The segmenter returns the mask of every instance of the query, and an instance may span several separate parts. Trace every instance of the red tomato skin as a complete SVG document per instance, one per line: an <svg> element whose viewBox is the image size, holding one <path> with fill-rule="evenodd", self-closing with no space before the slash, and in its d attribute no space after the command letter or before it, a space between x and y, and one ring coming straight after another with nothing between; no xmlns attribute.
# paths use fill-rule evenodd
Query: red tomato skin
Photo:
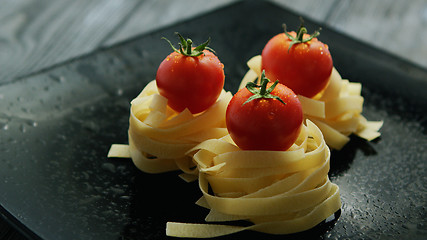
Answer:
<svg viewBox="0 0 427 240"><path fill-rule="evenodd" d="M280 33L269 40L262 52L262 68L265 72L266 77L273 81L279 80L279 82L291 88L295 93L311 98L321 91L327 86L333 67L333 61L327 45L322 43L316 37L305 43L294 44L290 50L289 47L291 41L284 33ZM289 35L296 36L296 32L290 32ZM305 34L303 38L308 38L309 34Z"/></svg>
<svg viewBox="0 0 427 240"><path fill-rule="evenodd" d="M282 84L278 84L271 94L278 96L286 103L286 105L275 99L256 99L242 105L253 94L245 88L239 90L231 100L227 108L226 115L226 122L227 128L231 137L238 147L243 150L256 150L279 151L285 151L294 143L300 133L303 119L303 114L301 104L294 92Z"/></svg>
<svg viewBox="0 0 427 240"><path fill-rule="evenodd" d="M218 98L223 88L225 76L224 74L223 65L218 58L212 52L205 50L203 54L197 57L185 56L177 52L173 52L164 59L159 66L156 76L156 83L160 94L168 99L168 105L177 112L181 112L187 107L193 115L204 111L214 104Z"/></svg>

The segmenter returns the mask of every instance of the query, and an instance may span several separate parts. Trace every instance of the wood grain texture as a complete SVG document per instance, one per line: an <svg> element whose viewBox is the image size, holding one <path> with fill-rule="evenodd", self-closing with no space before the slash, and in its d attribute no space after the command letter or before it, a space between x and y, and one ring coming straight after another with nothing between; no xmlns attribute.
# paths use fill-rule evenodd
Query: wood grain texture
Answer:
<svg viewBox="0 0 427 240"><path fill-rule="evenodd" d="M75 0L71 1L61 0L57 1L45 0L32 1L28 0L1 0L0 23L0 83L4 83L18 76L24 75L36 70L45 68L66 60L94 50L102 43L109 34L129 16L134 8L139 4L139 0Z"/></svg>
<svg viewBox="0 0 427 240"><path fill-rule="evenodd" d="M386 0L356 1L340 1L336 8L326 23L339 31L401 57L420 65L427 67L427 45L424 40L427 35L427 1L423 0L401 1Z"/></svg>
<svg viewBox="0 0 427 240"><path fill-rule="evenodd" d="M394 55L405 59L423 67L427 67L427 45L424 40L427 36L427 0L421 0L402 1L392 0L344 0L340 1L334 0L329 1L321 0L317 1L305 0L300 1L282 0L272 0L278 4L286 7L304 15L307 15L339 32L388 52Z"/></svg>
<svg viewBox="0 0 427 240"><path fill-rule="evenodd" d="M86 54L100 47L105 47L135 36L193 17L237 1L231 0L203 1L199 0L178 0L174 1L162 0L76 0L72 1L60 0L0 0L0 84L81 55ZM427 68L427 45L423 41L427 36L427 0L402 1L392 0L345 0L341 1L335 0L270 0L275 3L328 26L342 33L353 37Z"/></svg>
<svg viewBox="0 0 427 240"><path fill-rule="evenodd" d="M177 22L186 20L209 11L213 10L231 3L236 2L236 0L217 0L213 1L193 0L180 0L176 1L162 0L146 0L141 3L126 23L113 35L111 37L104 45L108 46L135 36L155 30Z"/></svg>
<svg viewBox="0 0 427 240"><path fill-rule="evenodd" d="M311 19L323 24L328 17L330 13L334 8L336 4L337 0L319 0L315 1L311 0L302 0L297 1L293 0L272 0L270 1L280 6L286 7L286 8L294 11L304 17L308 17Z"/></svg>

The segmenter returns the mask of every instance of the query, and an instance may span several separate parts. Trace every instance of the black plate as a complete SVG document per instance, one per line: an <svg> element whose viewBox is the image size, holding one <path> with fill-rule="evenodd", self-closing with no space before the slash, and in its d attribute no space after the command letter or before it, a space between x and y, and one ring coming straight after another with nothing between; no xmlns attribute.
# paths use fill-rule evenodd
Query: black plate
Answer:
<svg viewBox="0 0 427 240"><path fill-rule="evenodd" d="M0 86L0 152L0 201L2 214L29 236L48 240L73 239L165 239L165 223L169 221L202 222L207 211L193 204L201 195L196 183L187 184L178 178L176 172L156 175L141 173L126 159L107 159L106 155L111 143L127 143L129 103L155 75L159 63L170 51L168 44L159 38L175 39L173 32L177 31L199 43L212 36L212 45L225 65L227 89L234 92L247 69L246 62L249 58L260 53L268 39L282 31L281 24L285 22L295 29L299 24L298 16L269 3L250 1L235 4L198 18L163 29L77 59L22 79ZM385 120L381 138L369 143L355 137L341 152L332 152L331 180L340 186L343 207L338 221L322 225L308 232L291 236L297 238L350 238L361 239L390 238L421 239L427 235L427 136L427 71L323 27L320 39L329 45L336 67L343 77L362 84L365 103L364 115L371 120ZM252 233L239 233L230 238L252 237ZM308 29L317 29L318 25L306 19ZM274 236L256 234L265 239Z"/></svg>

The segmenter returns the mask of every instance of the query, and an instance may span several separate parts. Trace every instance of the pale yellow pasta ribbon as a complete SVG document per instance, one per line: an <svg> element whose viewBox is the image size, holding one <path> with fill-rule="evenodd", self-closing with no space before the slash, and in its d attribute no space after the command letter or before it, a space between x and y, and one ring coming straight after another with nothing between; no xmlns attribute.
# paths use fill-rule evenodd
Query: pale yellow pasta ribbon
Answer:
<svg viewBox="0 0 427 240"><path fill-rule="evenodd" d="M380 136L379 129L382 127L383 121L368 121L362 116L364 98L361 95L361 84L347 81L349 80L342 79L337 70L333 68L327 87L313 98L309 98L299 95L298 96L302 105L303 111L306 119L310 119L320 128L329 147L340 150L350 139L349 135L353 134L370 141ZM248 61L249 70L241 81L240 88L243 88L247 82L254 81L261 75L261 65L262 57L259 55L252 58Z"/></svg>
<svg viewBox="0 0 427 240"><path fill-rule="evenodd" d="M218 224L193 224L172 222L167 224L167 236L204 238L221 236L247 230L257 231L272 234L288 234L307 230L315 226L339 210L341 206L338 186L330 182L328 177L330 152L323 138L321 131L309 119L306 126L304 125L297 141L288 151L243 151L237 148L228 136L221 139L210 140L200 144L189 151L193 156L199 167L199 186L204 196L197 203L211 210L205 220L209 222L219 222L239 220L248 220L254 224L243 227ZM209 193L209 186L211 187L214 194Z"/></svg>
<svg viewBox="0 0 427 240"><path fill-rule="evenodd" d="M121 145L113 145L109 153L109 157L131 157L134 163L140 170L150 173L157 173L176 170L180 169L185 173L197 176L198 171L190 156L186 155L189 150L201 142L210 139L220 138L228 134L225 124L225 113L228 103L232 97L231 93L223 90L216 103L207 110L199 114L193 115L187 109L179 113L176 112L167 106L167 99L161 96L158 92L155 81L151 81L131 103L128 135L129 137L129 145L127 151L125 146Z"/></svg>

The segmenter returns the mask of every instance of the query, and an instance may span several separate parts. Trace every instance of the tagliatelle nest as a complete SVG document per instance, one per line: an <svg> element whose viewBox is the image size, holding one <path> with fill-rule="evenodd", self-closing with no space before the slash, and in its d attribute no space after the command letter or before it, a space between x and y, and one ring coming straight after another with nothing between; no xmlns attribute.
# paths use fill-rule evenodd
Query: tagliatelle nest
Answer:
<svg viewBox="0 0 427 240"><path fill-rule="evenodd" d="M362 84L355 83L342 79L337 70L333 68L327 87L321 92L312 98L309 98L299 95L298 96L302 105L303 111L306 119L309 119L317 125L323 133L326 143L332 148L340 150L350 139L349 135L353 134L370 141L380 136L379 129L382 127L383 121L369 121L362 115L364 98L361 95ZM242 80L239 88L245 87L247 82L254 82L261 74L261 65L262 57L258 55L249 60L247 64L250 68Z"/></svg>
<svg viewBox="0 0 427 240"><path fill-rule="evenodd" d="M287 234L308 230L326 219L340 209L341 205L338 186L330 182L328 175L330 160L330 151L319 128L312 121L307 120L294 144L286 151L244 151L238 148L228 134L225 124L225 111L232 94L224 91L216 103L203 113L194 115L187 111L176 113L167 106L167 100L159 95L154 81L145 87L141 94L132 101L129 131L129 145L112 144L108 157L131 157L135 165L144 172L157 173L181 169L184 173L180 176L186 181L198 180L203 197L196 203L211 210L206 219L207 224L199 224L168 222L166 232L168 236L205 238L226 235L246 230L250 230L273 234ZM245 220L250 222L251 226L238 226L213 223L230 221Z"/></svg>
<svg viewBox="0 0 427 240"><path fill-rule="evenodd" d="M229 136L219 139L208 140L198 145L190 151L199 168L199 185L203 195L198 204L211 210L205 221L210 222L222 222L240 220L248 220L254 224L244 227L218 224L167 223L167 235L171 236L204 238L221 236L246 230L250 230L273 234L287 234L299 232L312 228L339 210L341 206L338 186L330 182L328 176L330 156L330 152L324 140L321 132L312 122L308 121L295 144L287 151L242 151L234 144ZM208 190L209 185L212 189L213 195Z"/></svg>
<svg viewBox="0 0 427 240"><path fill-rule="evenodd" d="M129 126L128 137L129 135L129 144L128 149L122 145L113 145L109 153L109 157L131 157L135 165L142 171L152 173L157 173L171 171L180 169L188 174L197 175L197 170L190 157L186 155L186 152L198 144L208 139L219 138L228 134L225 124L225 113L228 103L232 97L231 93L223 90L216 103L207 110L199 114L194 115L187 109L179 113L176 112L167 106L167 99L159 95L155 81L151 81L143 90L131 103ZM183 177L190 177L184 174Z"/></svg>

